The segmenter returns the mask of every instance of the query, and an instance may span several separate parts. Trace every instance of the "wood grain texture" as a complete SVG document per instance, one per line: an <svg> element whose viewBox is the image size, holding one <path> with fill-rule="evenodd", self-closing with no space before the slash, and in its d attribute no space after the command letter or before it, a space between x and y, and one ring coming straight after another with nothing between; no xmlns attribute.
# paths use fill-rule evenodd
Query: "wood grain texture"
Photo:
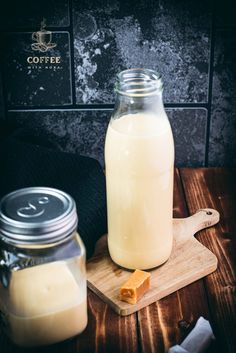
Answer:
<svg viewBox="0 0 236 353"><path fill-rule="evenodd" d="M222 348L222 352L232 353L236 353L236 277L235 273L236 263L236 202L235 171L219 168L185 169L181 170L181 174L187 201L190 212L195 212L196 209L206 206L216 208L221 213L221 222L215 227L202 232L198 235L198 239L206 246L217 255L218 260L218 269L204 280L208 293L210 309L212 314L214 328L216 336Z"/></svg>
<svg viewBox="0 0 236 353"><path fill-rule="evenodd" d="M105 236L100 244L99 243L101 255L97 255L91 258L87 264L87 273L88 287L113 308L119 315L128 315L139 310L144 307L201 278L216 270L217 264L217 257L194 238L195 232L207 226L214 225L218 220L218 215L217 211L209 209L205 209L199 211L192 216L184 219L174 219L173 226L174 239L172 252L168 261L163 265L155 269L149 271L151 274L151 286L148 292L135 304L130 304L119 299L119 289L128 279L131 272L120 267L111 260L107 247L107 239ZM206 214L211 210L210 215Z"/></svg>
<svg viewBox="0 0 236 353"><path fill-rule="evenodd" d="M119 315L128 315L164 297L214 271L217 266L217 260L214 254L196 240L193 236L200 229L213 225L219 221L219 215L216 210L201 210L194 215L184 219L174 219L173 224L173 232L174 236L173 249L169 260L163 265L153 270L149 271L151 274L151 289L135 304L130 304L119 299L119 288L126 282L130 275L130 271L121 268L112 261L107 248L106 237L98 243L96 254L87 262L87 273L88 285L96 294L113 308Z"/></svg>
<svg viewBox="0 0 236 353"><path fill-rule="evenodd" d="M33 353L61 353L98 352L147 353L151 352L166 353L170 346L181 342L200 316L209 319L213 327L216 340L206 353L235 353L235 329L236 325L235 308L235 278L236 258L235 254L236 246L236 173L229 170L211 168L207 169L180 170L182 180L177 169L175 176L174 209L174 217L186 217L200 208L209 207L217 209L221 215L221 221L217 226L203 230L197 234L198 240L215 253L219 260L217 271L207 277L203 280L199 280L142 309L137 313L128 316L122 317L113 312L104 302L89 290L88 295L88 303L89 323L82 335L53 346L33 349ZM23 353L27 351L13 346L0 330L0 353ZM180 319L182 324L180 329Z"/></svg>
<svg viewBox="0 0 236 353"><path fill-rule="evenodd" d="M199 317L202 316L211 322L203 280L199 280L148 306L138 312L138 324L140 339L140 347L142 353L165 353L173 345L180 344L192 328ZM180 178L179 172L176 168L175 172L174 195L174 217L178 218L183 217L189 216L182 186L182 182ZM206 353L222 353L215 341L211 344Z"/></svg>
<svg viewBox="0 0 236 353"><path fill-rule="evenodd" d="M74 351L83 352L94 352L98 353L113 352L121 352L134 353L138 352L138 340L136 327L137 323L135 314L127 317L120 318L108 305L103 302L93 293L89 289L88 294L89 323L85 331L79 337L77 341L77 349Z"/></svg>
<svg viewBox="0 0 236 353"><path fill-rule="evenodd" d="M125 352L130 353L138 353L137 320L137 319L135 314L125 317L120 317L106 304L102 301L93 293L89 289L88 294L88 314L89 322L85 331L80 335L58 344L46 347L35 348L31 350L17 347L10 342L4 334L0 330L0 353L23 353L27 352L32 353L77 353L75 352L84 353L90 352L95 353L110 353L108 352L121 353Z"/></svg>

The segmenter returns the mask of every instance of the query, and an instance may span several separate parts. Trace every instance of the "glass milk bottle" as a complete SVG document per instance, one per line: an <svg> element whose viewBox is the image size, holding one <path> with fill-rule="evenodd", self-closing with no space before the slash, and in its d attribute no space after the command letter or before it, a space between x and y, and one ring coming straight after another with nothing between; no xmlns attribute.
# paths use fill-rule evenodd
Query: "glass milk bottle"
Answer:
<svg viewBox="0 0 236 353"><path fill-rule="evenodd" d="M122 72L118 75L115 90L117 95L115 107L107 130L105 146L106 181L107 189L108 225L108 247L112 260L120 266L130 269L149 269L161 265L169 258L172 248L172 239L173 176L174 156L174 146L171 128L162 102L162 82L159 76L155 71L144 69L130 69Z"/></svg>

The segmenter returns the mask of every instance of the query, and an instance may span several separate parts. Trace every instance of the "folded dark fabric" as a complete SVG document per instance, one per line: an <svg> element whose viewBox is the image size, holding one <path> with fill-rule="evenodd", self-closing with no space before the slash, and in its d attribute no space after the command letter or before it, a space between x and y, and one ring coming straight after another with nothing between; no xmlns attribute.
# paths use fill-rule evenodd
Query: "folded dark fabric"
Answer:
<svg viewBox="0 0 236 353"><path fill-rule="evenodd" d="M38 140L29 138L30 135L21 133L8 136L0 141L0 198L8 193L17 189L32 186L45 186L57 188L66 192L72 196L76 202L79 221L78 226L79 233L86 247L87 253L87 257L91 256L96 242L100 236L107 232L106 203L105 178L102 168L99 163L95 159L61 151L52 148L53 143L43 141L41 146Z"/></svg>

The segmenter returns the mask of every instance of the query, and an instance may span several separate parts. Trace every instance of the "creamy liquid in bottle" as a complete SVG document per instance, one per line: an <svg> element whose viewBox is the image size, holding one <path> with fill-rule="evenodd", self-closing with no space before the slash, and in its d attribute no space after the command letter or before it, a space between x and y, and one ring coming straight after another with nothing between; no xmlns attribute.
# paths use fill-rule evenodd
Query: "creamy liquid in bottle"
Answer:
<svg viewBox="0 0 236 353"><path fill-rule="evenodd" d="M71 271L72 266L69 265L68 261L60 261L27 268L13 273L10 282L9 293L3 303L0 303L3 310L7 313L5 319L10 328L9 332L13 342L21 346L27 346L46 345L61 341L78 334L85 329L87 322L86 282L79 284L76 280ZM0 291L4 291L4 288L0 288Z"/></svg>
<svg viewBox="0 0 236 353"><path fill-rule="evenodd" d="M108 246L111 257L118 265L131 269L149 269L164 263L170 255L172 247L173 174L174 156L174 147L172 134L168 119L164 117L146 113L126 114L118 119L112 119L109 125L106 137L105 152L108 214Z"/></svg>

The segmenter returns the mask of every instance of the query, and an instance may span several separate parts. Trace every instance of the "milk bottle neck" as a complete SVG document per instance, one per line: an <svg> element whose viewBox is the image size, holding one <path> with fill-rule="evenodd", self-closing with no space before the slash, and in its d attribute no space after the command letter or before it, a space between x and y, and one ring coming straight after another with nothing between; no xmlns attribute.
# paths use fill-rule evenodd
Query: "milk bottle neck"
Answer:
<svg viewBox="0 0 236 353"><path fill-rule="evenodd" d="M113 118L117 119L120 115L121 116L128 114L135 114L139 113L146 114L150 114L158 116L159 114L164 115L165 113L162 97L161 93L155 95L143 97L135 97L131 96L118 95L116 100L114 109L113 114Z"/></svg>
<svg viewBox="0 0 236 353"><path fill-rule="evenodd" d="M164 113L164 109L162 97L162 82L160 76L156 72L152 70L142 69L130 69L122 72L118 75L115 87L116 97L117 97L113 114L113 118L117 119L121 116L128 114L134 114L138 113L159 115Z"/></svg>

